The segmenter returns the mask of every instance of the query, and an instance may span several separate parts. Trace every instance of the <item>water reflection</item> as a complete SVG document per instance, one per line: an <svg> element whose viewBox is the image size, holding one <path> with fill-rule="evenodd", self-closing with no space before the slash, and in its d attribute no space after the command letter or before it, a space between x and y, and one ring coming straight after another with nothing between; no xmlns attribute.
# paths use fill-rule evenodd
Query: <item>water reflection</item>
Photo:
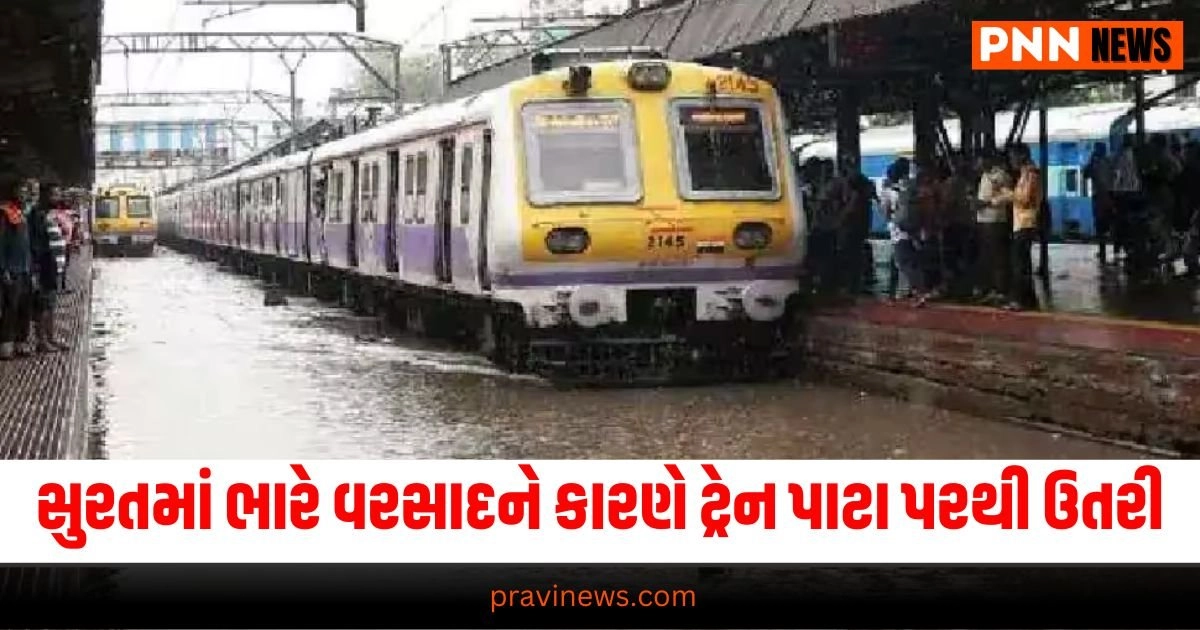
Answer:
<svg viewBox="0 0 1200 630"><path fill-rule="evenodd" d="M162 251L151 260L103 260L97 266L93 359L97 424L104 436L100 457L138 458L525 458L1128 457L1127 451L843 390L791 383L652 390L557 390L535 380L501 374L480 357L454 352L417 339L381 337L377 323L304 299L291 299L285 307L263 307L261 289L253 280L217 271L214 265Z"/></svg>

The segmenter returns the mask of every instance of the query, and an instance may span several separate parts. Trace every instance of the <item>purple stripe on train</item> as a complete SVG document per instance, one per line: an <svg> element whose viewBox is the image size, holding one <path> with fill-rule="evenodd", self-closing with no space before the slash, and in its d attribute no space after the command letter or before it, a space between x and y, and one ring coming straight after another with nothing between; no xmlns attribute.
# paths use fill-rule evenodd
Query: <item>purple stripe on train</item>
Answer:
<svg viewBox="0 0 1200 630"><path fill-rule="evenodd" d="M509 288L596 284L655 284L721 282L741 282L757 280L793 280L799 277L798 266L700 268L696 267L678 268L650 267L646 268L612 271L557 271L517 274L497 274L493 280L495 285Z"/></svg>

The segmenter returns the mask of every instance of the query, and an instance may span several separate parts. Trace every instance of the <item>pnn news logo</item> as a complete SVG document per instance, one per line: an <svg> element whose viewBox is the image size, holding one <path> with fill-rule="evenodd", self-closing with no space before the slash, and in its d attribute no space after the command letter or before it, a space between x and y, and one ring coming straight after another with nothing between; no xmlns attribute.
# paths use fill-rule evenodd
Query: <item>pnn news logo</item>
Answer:
<svg viewBox="0 0 1200 630"><path fill-rule="evenodd" d="M1182 70L1184 62L1183 21L974 21L972 25L972 69L978 70L1067 71L1080 70L1145 71Z"/></svg>

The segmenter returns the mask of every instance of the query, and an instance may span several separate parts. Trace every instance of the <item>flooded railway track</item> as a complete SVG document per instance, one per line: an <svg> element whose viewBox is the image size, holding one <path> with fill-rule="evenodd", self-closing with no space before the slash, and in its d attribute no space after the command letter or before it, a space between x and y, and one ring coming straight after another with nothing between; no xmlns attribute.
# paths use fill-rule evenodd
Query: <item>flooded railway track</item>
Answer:
<svg viewBox="0 0 1200 630"><path fill-rule="evenodd" d="M154 258L98 261L94 305L93 366L97 411L96 428L104 443L92 456L116 458L497 458L580 459L1029 458L1130 458L1138 452L1085 439L991 421L853 390L790 380L669 388L557 388L538 378L508 374L483 358L419 336L387 333L376 317L359 317L311 299L292 299L280 306L264 306L262 284L247 277L219 272L215 265L163 250Z"/></svg>

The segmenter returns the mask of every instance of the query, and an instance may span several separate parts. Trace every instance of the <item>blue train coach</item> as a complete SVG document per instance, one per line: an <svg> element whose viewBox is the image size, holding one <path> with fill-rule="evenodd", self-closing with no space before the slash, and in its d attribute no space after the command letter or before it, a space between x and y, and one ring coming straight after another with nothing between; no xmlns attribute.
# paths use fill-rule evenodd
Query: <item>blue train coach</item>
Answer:
<svg viewBox="0 0 1200 630"><path fill-rule="evenodd" d="M1109 138L1113 124L1133 106L1129 103L1109 103L1052 109L1048 114L1049 134L1048 196L1051 207L1054 239L1071 241L1088 240L1095 234L1089 182L1082 174L1096 142L1111 143ZM861 137L863 173L881 187L887 166L899 157L912 157L913 130L911 124L865 129ZM1200 103L1187 103L1148 110L1145 116L1148 133L1162 133L1200 139ZM827 136L801 136L792 138L793 149L801 162L811 157L832 158L836 155L836 143ZM1029 118L1023 140L1037 159L1040 151L1038 117L1034 115ZM1014 114L1010 112L996 115L996 138L1007 138ZM878 236L887 233L884 218L876 207L872 229ZM959 121L951 119L944 122L948 134L953 141L959 137Z"/></svg>

